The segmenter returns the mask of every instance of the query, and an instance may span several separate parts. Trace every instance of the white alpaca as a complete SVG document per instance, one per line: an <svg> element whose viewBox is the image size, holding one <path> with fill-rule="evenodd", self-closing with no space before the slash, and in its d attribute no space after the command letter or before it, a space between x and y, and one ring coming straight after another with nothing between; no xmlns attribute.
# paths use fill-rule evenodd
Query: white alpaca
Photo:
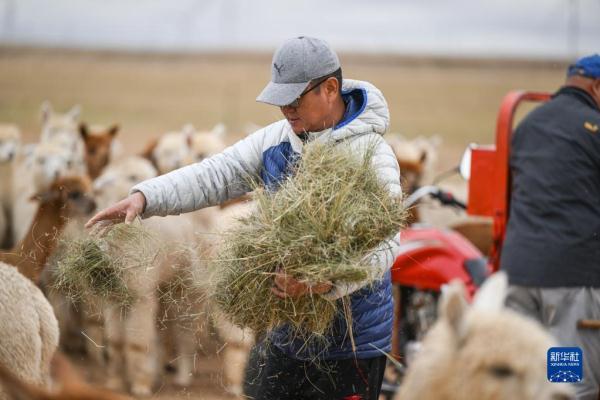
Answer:
<svg viewBox="0 0 600 400"><path fill-rule="evenodd" d="M0 262L0 331L2 339L0 341L0 364L9 367L16 376L28 382L45 386L49 383L49 377L50 362L58 346L59 332L57 322L50 305L40 290L32 282L17 271L13 266ZM6 395L0 387L0 399L7 399Z"/></svg>
<svg viewBox="0 0 600 400"><path fill-rule="evenodd" d="M465 300L465 290L462 283L455 281L444 290L439 305L439 319L423 341L422 347L407 372L396 400L566 400L571 398L572 391L570 385L551 383L546 378L546 360L548 348L555 346L555 341L539 324L504 307L507 284L506 275L500 272L489 278L476 295L472 305L468 306Z"/></svg>
<svg viewBox="0 0 600 400"><path fill-rule="evenodd" d="M226 127L222 124L218 124L209 131L197 131L192 124L187 124L179 131L174 131L165 133L147 148L145 156L150 159L158 170L159 174L164 174L194 162L198 162L222 151L225 147L224 137L226 132Z"/></svg>
<svg viewBox="0 0 600 400"><path fill-rule="evenodd" d="M16 125L10 124L0 124L0 248L4 245L9 248L12 244L9 239L12 228L13 183L14 167L19 150L20 144L20 130Z"/></svg>
<svg viewBox="0 0 600 400"><path fill-rule="evenodd" d="M226 147L224 140L226 133L226 128L224 124L219 123L209 131L196 131L192 125L186 125L183 130L183 133L187 132L191 133L191 143L190 147L191 155L191 159L195 162L199 162L209 157L219 153Z"/></svg>
<svg viewBox="0 0 600 400"><path fill-rule="evenodd" d="M177 283L191 281L198 258L196 254L193 219L186 215L162 218L157 217L142 221L145 227L151 230L159 238L160 250L152 265L148 265L142 270L136 270L126 277L128 289L134 293L137 301L125 312L115 305L110 305L104 310L106 348L108 356L107 374L109 386L120 387L124 378L130 391L137 395L149 395L160 370L161 362L158 349L156 324L159 301L159 291L173 300L168 311L170 317L174 319L174 342L176 349L177 384L187 386L191 381L195 351L195 333L197 329L197 318L203 311L203 306L195 291L188 289L188 283L181 285ZM95 191L99 207L104 208L125 197L130 187L141 181L156 176L156 171L146 159L130 157L108 166L95 183Z"/></svg>
<svg viewBox="0 0 600 400"><path fill-rule="evenodd" d="M169 132L162 135L152 153L152 157L160 175L164 174L189 164L194 161L191 156L191 145L193 130L186 129L190 127L184 127L183 131Z"/></svg>

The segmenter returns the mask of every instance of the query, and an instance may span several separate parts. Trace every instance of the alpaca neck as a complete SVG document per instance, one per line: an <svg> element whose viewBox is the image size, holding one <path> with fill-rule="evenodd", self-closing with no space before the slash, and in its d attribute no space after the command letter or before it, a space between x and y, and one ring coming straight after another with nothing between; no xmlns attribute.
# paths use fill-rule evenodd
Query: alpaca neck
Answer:
<svg viewBox="0 0 600 400"><path fill-rule="evenodd" d="M24 275L37 284L39 276L50 255L56 246L60 234L64 228L66 221L65 209L64 205L59 202L53 202L40 204L37 211L34 219L26 235L18 245L13 248L10 252L0 252L0 261L14 265Z"/></svg>

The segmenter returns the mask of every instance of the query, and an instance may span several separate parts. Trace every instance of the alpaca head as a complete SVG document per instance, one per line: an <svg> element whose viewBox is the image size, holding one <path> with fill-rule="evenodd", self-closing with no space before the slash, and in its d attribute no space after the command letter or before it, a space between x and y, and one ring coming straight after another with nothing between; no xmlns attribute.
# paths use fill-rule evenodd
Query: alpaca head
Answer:
<svg viewBox="0 0 600 400"><path fill-rule="evenodd" d="M184 131L182 132L170 132L162 135L152 153L152 157L160 174L164 174L192 163L190 150L192 135L189 131Z"/></svg>
<svg viewBox="0 0 600 400"><path fill-rule="evenodd" d="M226 129L223 124L218 124L210 131L193 131L191 142L191 155L194 162L199 162L222 151L226 147L225 145L224 138Z"/></svg>
<svg viewBox="0 0 600 400"><path fill-rule="evenodd" d="M113 125L107 128L95 126L90 127L84 123L79 123L79 131L85 145L85 160L90 177L94 179L99 176L103 168L107 166L110 160L111 149L113 140L117 134L119 129L118 125Z"/></svg>
<svg viewBox="0 0 600 400"><path fill-rule="evenodd" d="M60 137L77 137L77 126L81 110L80 106L76 105L70 110L64 114L55 112L51 104L47 101L42 104L41 109L42 126L41 141L50 141Z"/></svg>
<svg viewBox="0 0 600 400"><path fill-rule="evenodd" d="M73 155L70 151L54 143L38 143L28 158L27 163L29 166L33 179L34 190L39 192L48 189L53 182L59 178L69 175L82 175L86 174L82 170L82 166L78 160L74 160Z"/></svg>
<svg viewBox="0 0 600 400"><path fill-rule="evenodd" d="M422 347L408 373L406 384L419 380L427 381L431 366L435 365L436 383L446 399L476 400L507 400L511 399L534 400L566 400L571 398L571 387L567 384L550 383L546 378L546 360L548 348L555 346L555 341L539 323L516 313L504 307L508 279L502 271L490 277L476 295L472 305L467 305L464 285L459 281L452 282L445 290L439 302L439 319L425 339Z"/></svg>
<svg viewBox="0 0 600 400"><path fill-rule="evenodd" d="M55 208L66 217L72 217L81 215L86 216L90 215L96 208L95 202L91 196L91 182L89 178L85 176L67 176L56 179L51 185L49 189L38 193L33 197L43 205L49 205Z"/></svg>

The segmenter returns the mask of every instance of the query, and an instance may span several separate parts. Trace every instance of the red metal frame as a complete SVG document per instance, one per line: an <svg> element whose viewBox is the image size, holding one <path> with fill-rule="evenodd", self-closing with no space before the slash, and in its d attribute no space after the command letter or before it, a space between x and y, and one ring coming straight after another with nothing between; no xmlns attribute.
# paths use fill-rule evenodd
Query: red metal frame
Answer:
<svg viewBox="0 0 600 400"><path fill-rule="evenodd" d="M492 213L494 220L494 243L491 258L495 271L499 269L500 261L500 251L504 239L509 212L511 189L511 177L509 164L510 154L510 143L513 130L514 118L517 108L522 102L544 102L550 100L551 94L542 92L511 91L503 99L498 115L496 131L496 136L494 177L491 189L493 190L493 208Z"/></svg>

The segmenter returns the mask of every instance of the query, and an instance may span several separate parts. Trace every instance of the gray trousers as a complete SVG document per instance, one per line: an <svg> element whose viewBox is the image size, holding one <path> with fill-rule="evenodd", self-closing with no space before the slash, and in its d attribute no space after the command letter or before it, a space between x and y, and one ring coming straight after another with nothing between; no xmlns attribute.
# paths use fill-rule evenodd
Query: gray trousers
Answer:
<svg viewBox="0 0 600 400"><path fill-rule="evenodd" d="M545 288L514 286L509 286L506 302L507 307L539 321L556 338L560 346L571 347L580 347L583 352L583 380L575 385L577 400L598 400L600 377L600 329L581 329L577 327L577 322L582 319L591 320L600 320L600 288L579 287Z"/></svg>

